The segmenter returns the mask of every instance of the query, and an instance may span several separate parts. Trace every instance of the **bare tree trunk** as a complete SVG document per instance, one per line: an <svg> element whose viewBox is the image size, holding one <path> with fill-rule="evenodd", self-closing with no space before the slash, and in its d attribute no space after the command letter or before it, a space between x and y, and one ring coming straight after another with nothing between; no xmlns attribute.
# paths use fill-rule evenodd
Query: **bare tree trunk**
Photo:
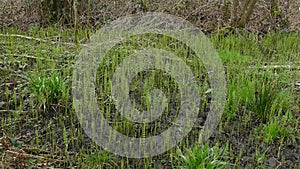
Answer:
<svg viewBox="0 0 300 169"><path fill-rule="evenodd" d="M240 21L239 22L238 26L241 28L244 28L246 24L249 20L250 17L253 12L254 7L258 0L244 0L243 7L243 11L245 12L242 16Z"/></svg>
<svg viewBox="0 0 300 169"><path fill-rule="evenodd" d="M238 0L232 0L232 4L231 15L231 19L230 23L231 27L236 27L237 18L238 4L239 3Z"/></svg>
<svg viewBox="0 0 300 169"><path fill-rule="evenodd" d="M73 4L74 12L74 41L77 46L79 44L78 37L78 17L77 2L78 4L77 0L74 0Z"/></svg>
<svg viewBox="0 0 300 169"><path fill-rule="evenodd" d="M87 32L86 36L87 34L87 39L90 39L89 28L90 30L90 25L91 11L91 0L88 0L88 9L87 24L87 30L86 34Z"/></svg>

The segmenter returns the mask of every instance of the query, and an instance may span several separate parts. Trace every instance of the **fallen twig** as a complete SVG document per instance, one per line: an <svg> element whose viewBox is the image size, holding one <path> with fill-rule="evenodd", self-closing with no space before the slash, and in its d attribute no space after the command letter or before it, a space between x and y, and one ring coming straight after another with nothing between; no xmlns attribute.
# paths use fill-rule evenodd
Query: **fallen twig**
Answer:
<svg viewBox="0 0 300 169"><path fill-rule="evenodd" d="M41 60L53 62L68 63L68 61L61 61L53 59L49 59L45 58L37 57L29 55L15 54L6 54L3 56L7 55L5 56L14 56L15 57L20 56L30 59Z"/></svg>
<svg viewBox="0 0 300 169"><path fill-rule="evenodd" d="M0 34L0 36L5 37L12 37L21 38L29 40L33 40L46 43L57 44L61 44L66 45L77 46L75 45L77 44L68 42L52 41L39 38L32 37L23 35L15 34ZM83 46L85 45L83 44L82 44Z"/></svg>
<svg viewBox="0 0 300 169"><path fill-rule="evenodd" d="M17 112L22 113L26 113L29 111L25 111L13 110L0 110L0 113L12 113Z"/></svg>
<svg viewBox="0 0 300 169"><path fill-rule="evenodd" d="M20 149L18 150L22 152L15 151L9 150L7 150L4 152L12 154L16 156L21 156L27 158L32 158L36 159L45 160L53 162L64 162L63 160L48 158L50 157L40 156L36 155L28 154L23 150Z"/></svg>
<svg viewBox="0 0 300 169"><path fill-rule="evenodd" d="M254 69L258 69L256 68L264 70L271 69L276 69L274 70L281 69L286 69L290 71L296 70L300 70L300 66L283 65L282 65L268 65L264 66L252 66L248 68Z"/></svg>

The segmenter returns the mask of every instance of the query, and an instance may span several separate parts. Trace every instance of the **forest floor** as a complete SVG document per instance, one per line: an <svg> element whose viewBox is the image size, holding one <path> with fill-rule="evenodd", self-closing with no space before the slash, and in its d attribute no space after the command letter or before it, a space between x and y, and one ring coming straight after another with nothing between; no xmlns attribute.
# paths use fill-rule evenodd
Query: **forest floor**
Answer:
<svg viewBox="0 0 300 169"><path fill-rule="evenodd" d="M194 68L197 81L203 88L203 96L200 109L199 118L189 134L176 146L167 152L150 158L136 159L118 156L104 150L91 139L83 130L74 110L72 91L72 74L74 69L76 57L82 48L73 44L73 30L69 29L63 30L55 27L41 28L33 27L26 32L11 28L0 31L0 158L0 166L6 168L146 168L300 168L300 36L300 32L278 33L273 32L263 35L241 32L237 32L226 35L208 35L218 53L224 66L227 84L227 99L220 123L205 145L198 145L199 133L209 111L210 99L210 84L201 61L194 61L188 65ZM147 137L165 130L173 124L163 120L176 118L176 113L179 100L178 87L172 78L160 71L151 71L138 74L135 79L130 85L131 97L141 109L149 108L149 92L158 86L166 92L166 96L170 97L168 113L160 117L161 119L148 125L137 125L125 119L120 120L115 107L109 99L110 93L110 87L104 87L111 82L112 73L115 68L114 62L118 63L129 54L133 47L137 48L147 42L152 37L143 37L148 40L137 43L121 43L104 60L109 61L98 69L96 90L100 101L98 106L105 111L104 115L110 118L112 127L122 133L130 136ZM80 30L79 35L80 43L85 44L86 30ZM165 39L159 43L168 50L170 42ZM176 52L184 49L174 44ZM126 48L129 52L123 52L122 47ZM129 44L129 48L123 47Z"/></svg>

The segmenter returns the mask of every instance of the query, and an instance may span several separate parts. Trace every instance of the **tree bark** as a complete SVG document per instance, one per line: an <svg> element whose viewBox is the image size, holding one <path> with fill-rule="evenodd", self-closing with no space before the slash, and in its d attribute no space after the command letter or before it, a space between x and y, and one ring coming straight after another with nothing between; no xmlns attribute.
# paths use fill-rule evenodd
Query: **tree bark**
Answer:
<svg viewBox="0 0 300 169"><path fill-rule="evenodd" d="M239 22L238 26L241 28L245 28L246 23L248 22L250 17L253 12L253 10L258 0L244 0L243 11L245 12L242 16L240 21Z"/></svg>
<svg viewBox="0 0 300 169"><path fill-rule="evenodd" d="M78 39L78 17L77 2L78 4L77 0L74 0L73 4L74 12L74 41L77 46L79 42Z"/></svg>

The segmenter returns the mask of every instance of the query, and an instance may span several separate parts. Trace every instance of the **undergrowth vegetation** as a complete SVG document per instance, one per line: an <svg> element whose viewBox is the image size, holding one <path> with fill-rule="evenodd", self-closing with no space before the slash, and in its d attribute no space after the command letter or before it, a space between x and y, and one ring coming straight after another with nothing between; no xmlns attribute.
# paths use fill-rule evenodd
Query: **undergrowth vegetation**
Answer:
<svg viewBox="0 0 300 169"><path fill-rule="evenodd" d="M152 92L160 89L165 92L155 94L163 96L159 99L168 103L164 114L154 123L137 124L121 117L111 101L111 80L114 70L123 59L134 51L146 47L155 47L173 51L177 55L182 57L195 73L196 80L201 87L202 97L199 118L189 135L178 144L178 146L163 154L154 157L143 159L134 159L116 156L101 148L88 137L82 129L72 106L71 85L72 73L75 63L75 57L81 50L71 43L73 30L63 30L53 27L42 29L34 27L25 32L15 29L6 29L0 33L9 35L0 37L0 113L1 121L0 144L1 166L25 168L48 166L66 168L74 167L83 168L212 168L224 168L228 167L243 168L259 168L270 167L295 168L299 167L300 155L299 104L300 87L299 83L300 45L300 33L275 32L263 35L241 32L213 35L209 37L217 50L224 65L228 87L227 101L221 122L206 145L197 145L199 133L205 121L210 103L210 86L205 67L193 54L180 43L168 37L155 37L148 35L141 37L134 37L114 47L100 65L96 78L96 91L98 98L98 105L114 129L124 134L135 137L146 137L160 133L173 124L172 122L176 117L180 100L178 85L171 76L161 71L150 70L138 73L130 84L130 99L139 110L149 110L154 100L151 96ZM85 29L79 32L79 39L85 40ZM23 36L8 36L11 34L23 34ZM136 38L144 39L136 42Z"/></svg>

